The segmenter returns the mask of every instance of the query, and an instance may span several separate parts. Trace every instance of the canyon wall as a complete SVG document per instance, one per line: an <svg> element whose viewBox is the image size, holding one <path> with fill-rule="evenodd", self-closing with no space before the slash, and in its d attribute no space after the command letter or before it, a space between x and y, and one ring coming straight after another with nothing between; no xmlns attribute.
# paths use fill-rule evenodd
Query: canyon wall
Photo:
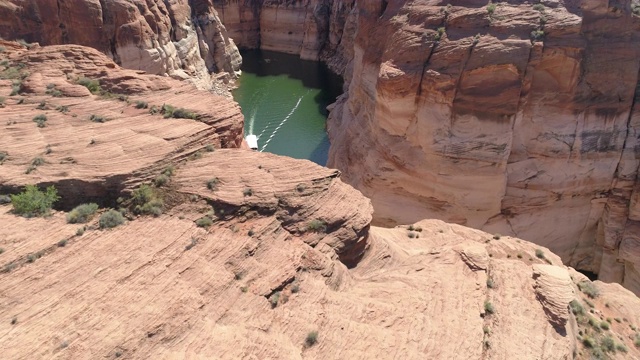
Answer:
<svg viewBox="0 0 640 360"><path fill-rule="evenodd" d="M226 73L232 75L240 68L241 58L233 41L229 38L223 25L209 0L133 1L118 0L24 1L12 0L0 2L0 37L7 39L21 39L27 42L37 42L42 45L77 44L96 48L109 56L120 65L127 68L143 70L153 74L163 75L192 80L198 87L211 89L216 84L210 73Z"/></svg>
<svg viewBox="0 0 640 360"><path fill-rule="evenodd" d="M640 117L636 105L640 51L640 18L632 12L639 9L629 1L545 1L535 5L511 1L477 7L468 1L359 1L352 75L347 78L349 89L339 100L331 114L328 127L331 143L329 166L343 170L343 178L373 200L377 224L409 223L424 217L438 218L496 233L513 235L547 246L573 267L598 273L603 281L617 281L640 294L640 214L638 173Z"/></svg>
<svg viewBox="0 0 640 360"><path fill-rule="evenodd" d="M351 56L348 56L352 50L356 16L355 0L341 0L337 1L321 0L214 0L213 4L219 13L223 23L228 30L229 36L234 39L238 47L248 49L260 49L297 54L303 59L312 60L323 60L336 71L343 72Z"/></svg>

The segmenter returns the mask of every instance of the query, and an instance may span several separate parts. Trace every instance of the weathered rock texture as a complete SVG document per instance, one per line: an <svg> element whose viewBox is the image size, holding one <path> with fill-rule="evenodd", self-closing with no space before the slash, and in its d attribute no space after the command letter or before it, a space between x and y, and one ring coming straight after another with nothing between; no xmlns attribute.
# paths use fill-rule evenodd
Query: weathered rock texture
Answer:
<svg viewBox="0 0 640 360"><path fill-rule="evenodd" d="M495 10L466 1L395 1L362 1L357 4L358 19L352 73L347 75L348 93L339 100L330 116L329 133L332 142L329 165L343 171L344 179L373 200L376 224L408 223L429 216L490 231L514 235L549 247L571 266L599 273L602 280L619 282L640 294L640 218L638 173L640 117L636 104L640 53L640 17L633 14L631 1L544 1L535 6L517 1L494 3Z"/></svg>
<svg viewBox="0 0 640 360"><path fill-rule="evenodd" d="M234 74L240 68L241 58L233 42L228 36L209 0L134 1L116 0L76 0L64 1L12 0L0 2L0 37L11 40L22 39L28 42L37 42L42 45L77 44L96 48L111 57L120 65L126 68L145 70L150 73L192 79L201 88L211 88L216 86L209 72Z"/></svg>
<svg viewBox="0 0 640 360"><path fill-rule="evenodd" d="M191 83L120 68L111 60L97 50L77 45L24 48L0 41L5 51L0 54L0 78L6 77L15 70L21 71L23 79L0 79L0 93L4 106L0 106L0 152L7 154L0 163L0 188L15 189L29 183L56 183L60 192L64 195L61 205L66 208L77 205L76 198L114 206L117 195L127 183L171 161L188 157L210 145L214 147L241 147L243 140L243 118L238 105L226 98L197 90ZM161 113L151 114L149 108L160 107L164 104L176 106L183 104L186 109L198 115L198 121L187 119L165 119ZM75 81L81 77L98 80L102 88L111 92L108 96L95 95ZM42 114L46 117L45 127L40 127L31 119ZM29 171L36 158L41 158L44 163ZM17 94L10 97L14 83L21 83ZM104 117L104 122L91 121L92 116ZM137 108L137 102L146 104L147 108Z"/></svg>
<svg viewBox="0 0 640 360"><path fill-rule="evenodd" d="M640 321L640 300L618 284L591 283L545 248L510 237L495 238L481 231L432 219L393 229L370 227L373 209L369 199L340 180L340 172L305 161L239 149L218 149L240 145L242 118L236 104L180 81L122 69L97 50L73 45L26 48L1 41L0 70L2 103L0 113L6 124L0 133L0 162L0 196L29 183L57 186L63 199L49 217L27 219L12 213L10 204L0 204L0 342L4 358L135 359L193 358L326 359L589 359L608 339L628 350L607 354L611 359L639 358L640 352L633 344ZM97 215L82 225L66 223L63 210L91 200L115 207L115 197L128 221L113 230L99 230ZM141 183L150 181L171 164L173 170L166 184L153 189L165 201L159 216L135 216L127 209L129 193ZM183 106L199 115L198 120L165 118L141 108L143 103ZM98 79L106 92L100 97L74 81L78 75ZM45 162L27 174L23 170L39 155ZM45 127L37 127L32 116L46 114ZM195 225L205 215L213 222L207 228ZM578 335L592 339L593 349L583 346ZM595 330L595 325L609 320L609 330ZM91 122L90 115L104 116L107 122ZM317 344L305 339L317 330ZM588 303L579 289L596 297Z"/></svg>
<svg viewBox="0 0 640 360"><path fill-rule="evenodd" d="M269 50L295 54L299 54L302 59L315 60L324 60L335 70L342 72L349 58L348 53L352 51L355 20L357 16L354 0L301 0L297 1L283 0L212 0L229 35L240 48Z"/></svg>

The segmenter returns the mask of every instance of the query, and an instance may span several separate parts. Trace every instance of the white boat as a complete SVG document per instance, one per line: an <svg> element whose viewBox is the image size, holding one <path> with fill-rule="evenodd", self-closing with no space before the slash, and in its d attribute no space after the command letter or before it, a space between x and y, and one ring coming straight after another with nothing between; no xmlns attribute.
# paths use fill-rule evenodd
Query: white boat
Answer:
<svg viewBox="0 0 640 360"><path fill-rule="evenodd" d="M247 136L246 137L246 141L249 146L252 150L258 150L258 145L257 136L252 134Z"/></svg>

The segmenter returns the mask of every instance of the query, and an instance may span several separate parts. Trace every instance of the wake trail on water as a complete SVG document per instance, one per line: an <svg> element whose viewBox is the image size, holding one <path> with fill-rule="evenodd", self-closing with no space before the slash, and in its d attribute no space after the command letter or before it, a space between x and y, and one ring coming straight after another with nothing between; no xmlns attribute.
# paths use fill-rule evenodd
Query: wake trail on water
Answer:
<svg viewBox="0 0 640 360"><path fill-rule="evenodd" d="M273 131L269 137L260 150L260 152L263 152L267 146L271 141L276 134L277 132L284 124L293 114L296 111L300 104L303 98L308 94L309 94L310 90L305 94L300 97L295 105L289 113L279 124ZM266 126L265 128L261 134L266 130ZM260 137L259 135L258 138Z"/></svg>
<svg viewBox="0 0 640 360"><path fill-rule="evenodd" d="M249 103L254 103L256 104L253 108L250 115L249 122L249 134L254 134L254 128L255 120L257 113L258 109L265 98L267 93L264 89L260 89L260 91L255 92L251 97ZM265 89L269 87L275 80L271 79L264 87Z"/></svg>

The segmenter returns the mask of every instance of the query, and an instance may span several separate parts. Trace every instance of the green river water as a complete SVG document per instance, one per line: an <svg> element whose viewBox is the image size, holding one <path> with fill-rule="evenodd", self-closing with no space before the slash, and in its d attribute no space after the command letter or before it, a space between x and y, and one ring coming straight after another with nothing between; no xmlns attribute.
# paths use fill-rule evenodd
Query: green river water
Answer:
<svg viewBox="0 0 640 360"><path fill-rule="evenodd" d="M342 91L342 80L319 62L304 61L293 55L258 50L242 51L243 62L242 74L238 82L239 86L233 93L234 99L240 104L245 120L245 136L251 134L257 135L259 150L301 159L308 159L321 165L325 165L327 161L329 143L326 131L327 105L333 102Z"/></svg>

